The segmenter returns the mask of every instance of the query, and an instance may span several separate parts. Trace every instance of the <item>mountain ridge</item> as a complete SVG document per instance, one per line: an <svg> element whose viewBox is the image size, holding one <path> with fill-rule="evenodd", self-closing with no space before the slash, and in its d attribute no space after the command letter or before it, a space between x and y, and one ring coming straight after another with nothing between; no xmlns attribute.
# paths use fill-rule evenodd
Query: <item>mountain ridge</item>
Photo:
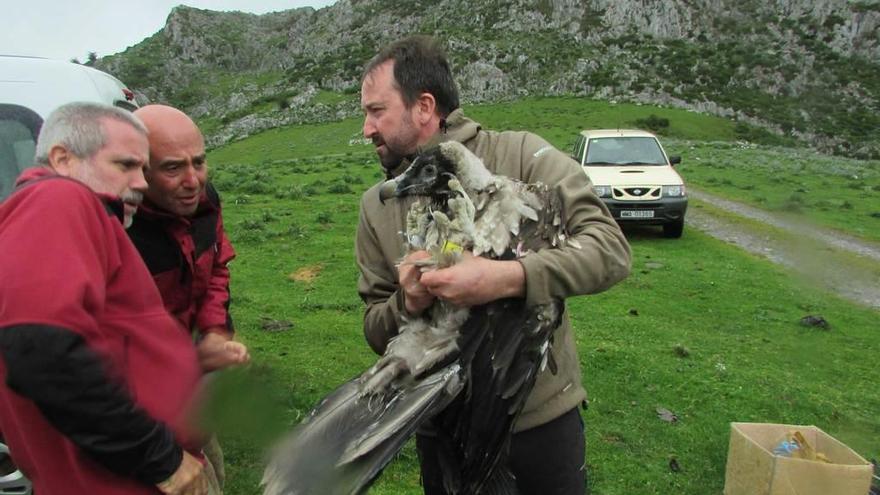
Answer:
<svg viewBox="0 0 880 495"><path fill-rule="evenodd" d="M498 0L428 0L341 0L319 10L308 7L261 15L218 12L175 6L162 30L124 52L97 60L97 66L121 78L149 99L181 106L205 125L211 144L219 144L276 126L337 119L358 114L359 75L366 61L385 43L412 33L432 34L445 43L465 104L535 95L569 95L674 106L731 118L776 136L797 139L823 151L863 158L880 158L880 1L778 0L769 5L755 0L669 0L657 3L634 0Z"/></svg>

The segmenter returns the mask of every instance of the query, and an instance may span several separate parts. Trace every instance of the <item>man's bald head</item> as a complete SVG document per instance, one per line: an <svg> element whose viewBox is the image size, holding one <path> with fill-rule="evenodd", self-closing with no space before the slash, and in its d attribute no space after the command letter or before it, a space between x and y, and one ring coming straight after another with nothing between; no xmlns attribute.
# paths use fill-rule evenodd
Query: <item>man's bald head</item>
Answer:
<svg viewBox="0 0 880 495"><path fill-rule="evenodd" d="M183 216L190 216L195 213L207 179L207 166L203 136L191 118L178 109L164 105L147 105L134 112L141 120L149 131L148 136L150 147L150 166L146 174L149 189L146 195L151 202L167 212Z"/></svg>
<svg viewBox="0 0 880 495"><path fill-rule="evenodd" d="M171 143L194 139L204 144L202 135L197 126L190 117L178 109L170 106L154 104L145 106L136 110L134 114L139 117L149 131L149 135L151 146L154 141L158 143Z"/></svg>

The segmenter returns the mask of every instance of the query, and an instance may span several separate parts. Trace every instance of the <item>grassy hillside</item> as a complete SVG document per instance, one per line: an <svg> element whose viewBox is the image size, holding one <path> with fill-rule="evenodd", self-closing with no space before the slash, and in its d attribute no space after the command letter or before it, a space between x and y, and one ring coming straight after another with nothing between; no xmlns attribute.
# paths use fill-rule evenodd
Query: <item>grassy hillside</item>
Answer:
<svg viewBox="0 0 880 495"><path fill-rule="evenodd" d="M587 454L593 494L704 494L721 493L730 421L758 421L817 425L868 457L880 457L880 397L876 394L877 312L849 304L816 289L764 261L689 229L681 240L663 240L654 229L628 231L635 252L632 276L605 294L571 299L569 303L591 406L584 414L588 441ZM221 423L227 459L228 495L256 494L262 467L262 448L282 430L298 422L323 395L375 362L361 335L361 303L356 293L357 270L352 249L360 193L382 177L370 147L360 143L360 120L273 130L210 152L214 180L224 197L226 224L239 255L233 264L233 309L240 338L251 347L254 363L249 369L221 377L224 392L215 404L213 418ZM468 113L491 128L532 129L566 150L578 128L628 126L653 114L668 119L671 148L701 165L709 154L719 166L692 169L703 184L744 181L720 160L734 161L736 129L733 123L681 111L571 99L534 99L509 104L469 108ZM371 494L419 494L415 450L409 445L385 472ZM747 150L751 166L785 161L801 152L760 148ZM800 326L797 321L806 314L822 314L832 325L830 332ZM657 419L656 407L669 408L680 420L673 424ZM790 168L782 167L767 176L787 177ZM669 469L672 457L681 465L680 473Z"/></svg>
<svg viewBox="0 0 880 495"><path fill-rule="evenodd" d="M567 151L573 146L575 137L580 130L591 128L646 128L645 124L653 124L669 154L681 155L684 161L678 168L688 184L728 198L773 211L784 212L811 222L880 242L880 160L857 160L820 154L806 149L778 146L791 143L744 124L683 110L630 104L616 104L582 98L530 98L516 102L466 107L466 113L487 128L529 130L538 133L560 149ZM339 122L275 129L214 151L215 163L260 163L326 154L345 155L370 152L361 143L361 121L357 118Z"/></svg>

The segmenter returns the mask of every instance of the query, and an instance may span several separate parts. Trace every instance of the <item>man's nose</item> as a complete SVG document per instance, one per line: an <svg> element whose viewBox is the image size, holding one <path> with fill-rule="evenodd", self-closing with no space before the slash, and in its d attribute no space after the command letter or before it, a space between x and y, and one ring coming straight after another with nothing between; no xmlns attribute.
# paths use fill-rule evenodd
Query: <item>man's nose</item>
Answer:
<svg viewBox="0 0 880 495"><path fill-rule="evenodd" d="M372 138L376 131L375 125L372 123L370 118L365 118L362 131L365 138Z"/></svg>
<svg viewBox="0 0 880 495"><path fill-rule="evenodd" d="M145 192L148 188L148 184L145 178L144 172L144 168L139 168L133 175L132 179L129 185L130 189L140 192Z"/></svg>
<svg viewBox="0 0 880 495"><path fill-rule="evenodd" d="M199 182L197 172L193 166L189 165L184 168L183 175L183 182L185 186L190 187L197 187Z"/></svg>

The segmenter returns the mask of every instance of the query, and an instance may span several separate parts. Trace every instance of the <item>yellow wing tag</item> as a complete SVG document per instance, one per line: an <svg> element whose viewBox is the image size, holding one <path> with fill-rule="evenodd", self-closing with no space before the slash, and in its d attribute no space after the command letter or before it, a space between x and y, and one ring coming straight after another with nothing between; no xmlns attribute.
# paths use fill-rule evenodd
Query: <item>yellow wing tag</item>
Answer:
<svg viewBox="0 0 880 495"><path fill-rule="evenodd" d="M462 252L463 248L459 245L455 243L450 241L446 241L442 247L442 251L444 254L457 253Z"/></svg>

